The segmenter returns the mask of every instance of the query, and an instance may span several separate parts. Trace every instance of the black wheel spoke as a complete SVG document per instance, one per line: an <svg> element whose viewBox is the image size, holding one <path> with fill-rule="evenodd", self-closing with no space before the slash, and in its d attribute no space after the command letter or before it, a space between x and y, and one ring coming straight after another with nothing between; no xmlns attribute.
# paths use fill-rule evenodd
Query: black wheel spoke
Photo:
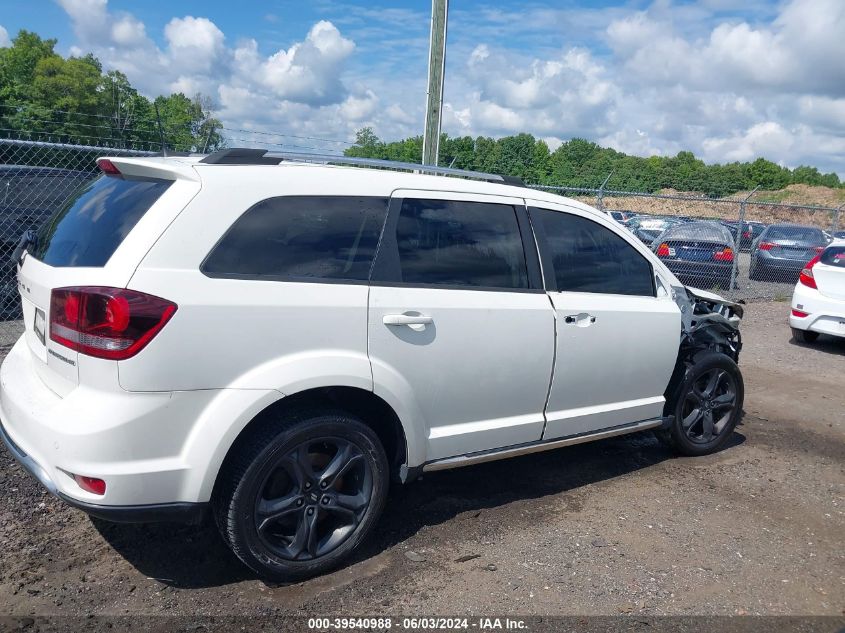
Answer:
<svg viewBox="0 0 845 633"><path fill-rule="evenodd" d="M332 485L336 479L340 477L359 461L363 460L363 456L352 444L347 444L340 446L336 454L322 472L319 476L321 487L327 487Z"/></svg>
<svg viewBox="0 0 845 633"><path fill-rule="evenodd" d="M711 411L705 411L702 417L702 437L705 441L709 441L713 437L714 431L714 423L713 416Z"/></svg>
<svg viewBox="0 0 845 633"><path fill-rule="evenodd" d="M369 495L362 491L354 495L350 495L340 494L336 495L336 504L341 508L355 512L356 512L366 507L369 502Z"/></svg>
<svg viewBox="0 0 845 633"><path fill-rule="evenodd" d="M683 418L682 423L682 427L689 432L689 431L701 417L701 409L695 407L688 415Z"/></svg>
<svg viewBox="0 0 845 633"><path fill-rule="evenodd" d="M731 409L735 404L736 394L732 392L728 392L719 396L718 396L713 399L714 410L719 410L730 407Z"/></svg>
<svg viewBox="0 0 845 633"><path fill-rule="evenodd" d="M298 558L302 553L306 551L312 556L316 550L315 543L316 531L315 527L317 518L317 511L310 513L304 511L300 515L295 535L288 549L291 556L294 559Z"/></svg>
<svg viewBox="0 0 845 633"><path fill-rule="evenodd" d="M303 504L302 497L297 493L293 493L284 497L269 500L261 499L256 510L256 514L259 521L258 526L258 531L263 531L268 528L270 524L290 514L300 510Z"/></svg>

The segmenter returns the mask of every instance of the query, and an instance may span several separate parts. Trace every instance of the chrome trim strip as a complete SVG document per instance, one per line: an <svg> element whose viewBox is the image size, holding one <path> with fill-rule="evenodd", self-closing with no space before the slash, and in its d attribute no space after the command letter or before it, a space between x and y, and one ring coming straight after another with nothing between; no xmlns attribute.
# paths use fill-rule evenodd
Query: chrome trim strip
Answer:
<svg viewBox="0 0 845 633"><path fill-rule="evenodd" d="M466 466L548 450L592 441L659 427L663 422L662 418L652 419L559 439L547 441L541 441L498 449L436 460L423 465L423 472L430 472Z"/></svg>

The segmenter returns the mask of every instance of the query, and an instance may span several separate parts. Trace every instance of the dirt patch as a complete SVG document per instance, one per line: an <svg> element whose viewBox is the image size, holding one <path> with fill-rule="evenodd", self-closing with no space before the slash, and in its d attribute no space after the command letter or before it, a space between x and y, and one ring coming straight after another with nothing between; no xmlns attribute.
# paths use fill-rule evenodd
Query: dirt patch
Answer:
<svg viewBox="0 0 845 633"><path fill-rule="evenodd" d="M94 521L47 495L0 450L0 487L5 495L0 511L0 614L28 615L75 614L124 615L178 614L208 616L420 614L699 614L842 615L845 607L844 492L845 476L845 339L823 338L807 347L793 344L787 324L788 303L756 303L748 306L741 366L746 380L746 417L729 447L715 456L693 459L675 457L646 433L432 475L393 491L379 529L350 565L330 575L290 586L272 586L256 580L225 548L212 526L115 525Z"/></svg>

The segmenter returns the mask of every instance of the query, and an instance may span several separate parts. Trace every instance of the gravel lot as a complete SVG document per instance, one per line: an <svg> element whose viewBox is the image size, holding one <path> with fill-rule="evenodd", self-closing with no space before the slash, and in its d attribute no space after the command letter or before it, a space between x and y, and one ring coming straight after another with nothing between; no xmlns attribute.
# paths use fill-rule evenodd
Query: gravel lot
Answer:
<svg viewBox="0 0 845 633"><path fill-rule="evenodd" d="M822 338L814 347L793 344L786 321L788 303L749 304L744 327L745 349L740 363L746 379L746 416L730 447L715 456L694 459L674 457L649 435L631 436L433 475L393 493L377 533L351 565L330 575L292 586L271 586L254 579L224 547L212 526L112 525L94 521L46 495L0 448L0 615L147 614L232 615L635 614L696 614L843 615L845 611L845 520L843 495L845 446L845 339Z"/></svg>

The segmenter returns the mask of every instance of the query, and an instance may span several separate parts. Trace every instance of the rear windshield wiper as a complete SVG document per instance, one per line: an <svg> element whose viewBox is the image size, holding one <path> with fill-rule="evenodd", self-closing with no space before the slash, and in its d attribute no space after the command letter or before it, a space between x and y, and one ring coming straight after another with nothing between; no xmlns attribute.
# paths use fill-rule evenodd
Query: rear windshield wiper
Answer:
<svg viewBox="0 0 845 633"><path fill-rule="evenodd" d="M32 228L24 232L21 237L17 246L12 254L11 261L13 266L20 264L24 253L29 246L34 246L36 243L36 232Z"/></svg>

